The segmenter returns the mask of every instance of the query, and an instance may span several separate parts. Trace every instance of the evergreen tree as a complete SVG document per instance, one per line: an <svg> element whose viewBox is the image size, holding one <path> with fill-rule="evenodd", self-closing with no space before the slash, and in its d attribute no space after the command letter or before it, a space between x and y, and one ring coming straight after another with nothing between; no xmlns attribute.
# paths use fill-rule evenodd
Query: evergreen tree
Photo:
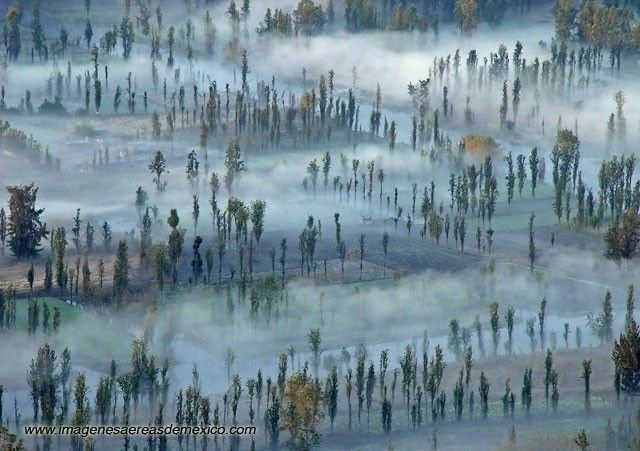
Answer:
<svg viewBox="0 0 640 451"><path fill-rule="evenodd" d="M127 254L127 245L125 240L120 240L117 247L116 259L114 263L113 276L113 294L117 302L120 302L124 293L128 286L129 280L129 266Z"/></svg>
<svg viewBox="0 0 640 451"><path fill-rule="evenodd" d="M19 186L8 186L7 190L10 196L9 201L9 212L8 225L7 229L9 238L9 246L13 254L18 258L27 258L36 256L41 251L40 242L43 238L47 238L49 234L46 227L46 223L43 224L40 217L45 210L36 208L35 204L37 199L38 189L33 183L29 185Z"/></svg>
<svg viewBox="0 0 640 451"><path fill-rule="evenodd" d="M616 389L632 394L637 393L640 389L640 330L636 322L632 319L624 332L620 334L619 339L614 341L612 357L615 368L615 381Z"/></svg>

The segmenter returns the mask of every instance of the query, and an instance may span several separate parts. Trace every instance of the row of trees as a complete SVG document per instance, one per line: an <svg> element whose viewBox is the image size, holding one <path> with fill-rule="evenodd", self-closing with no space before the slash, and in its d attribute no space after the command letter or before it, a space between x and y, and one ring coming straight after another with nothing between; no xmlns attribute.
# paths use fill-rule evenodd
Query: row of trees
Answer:
<svg viewBox="0 0 640 451"><path fill-rule="evenodd" d="M31 162L42 164L50 170L60 171L61 162L60 159L51 154L47 145L43 147L41 143L34 139L32 135L28 135L22 130L12 127L8 121L0 121L0 145L9 151ZM0 111L7 107L4 103L4 87L1 88L2 96L0 103Z"/></svg>
<svg viewBox="0 0 640 451"><path fill-rule="evenodd" d="M488 419L492 405L497 405L505 418L513 418L518 397L524 413L528 418L534 405L532 368L525 368L519 397L506 379L504 391L490 400L491 386L485 371L479 375L477 391L472 387L474 362L472 346L466 347L458 377L453 382L453 396L448 406L443 382L447 366L440 346L435 347L433 356L429 357L427 336L423 338L421 358L415 344L406 346L399 360L399 366L392 369L388 350L382 350L376 365L363 345L356 348L354 370L349 364L352 356L345 349L341 358L346 366L344 372L335 365L328 369L325 382L319 378L318 362L323 348L320 329L311 329L307 337L314 370L311 375L308 361L295 370L293 348L279 356L276 374L273 379L258 370L256 378L250 377L243 383L237 373L229 377L229 388L215 404L203 394L198 370L194 366L191 384L176 391L173 412L177 425L219 425L238 424L238 409L246 398L246 414L251 425L261 416L265 425L265 435L273 447L280 445L282 432L288 433L283 445L292 449L308 449L320 443L322 419L327 417L332 431L339 411L345 409L348 430L352 429L355 415L359 431L363 428L365 410L368 430L372 411L378 411L382 433L389 434L401 423L396 395L400 397L408 428L416 429L431 421L436 424L444 421L451 412L457 422L464 417ZM95 401L91 402L90 391L83 374L78 374L71 385L71 353L66 348L60 357L46 344L32 361L27 376L32 402L34 422L44 424L71 419L73 425L81 426L90 423L92 416L101 424L129 424L131 416L150 419L152 424L163 425L163 418L171 416L168 407L170 384L168 377L169 363L166 359L160 368L145 339L135 339L132 344L129 371L122 372L112 360L108 374L101 377L95 389ZM614 344L613 360L616 368L615 387L617 392L636 393L639 369L634 363L639 359L640 329L631 317L624 332ZM560 402L559 377L551 350L546 350L542 380L545 410L557 413ZM585 410L591 410L592 360L583 360L580 377L584 384ZM146 440L152 448L167 449L170 437L150 435ZM197 441L197 437L179 435L176 439L179 445ZM73 449L81 449L82 441L79 437L71 437ZM230 371L235 356L228 350L227 365ZM51 446L51 437L44 437L45 447ZM491 306L492 326L497 309ZM476 394L479 405L479 414L475 414ZM125 447L130 446L131 437L125 437ZM210 439L202 438L203 446ZM340 402L340 390L345 394ZM75 399L74 408L68 404Z"/></svg>

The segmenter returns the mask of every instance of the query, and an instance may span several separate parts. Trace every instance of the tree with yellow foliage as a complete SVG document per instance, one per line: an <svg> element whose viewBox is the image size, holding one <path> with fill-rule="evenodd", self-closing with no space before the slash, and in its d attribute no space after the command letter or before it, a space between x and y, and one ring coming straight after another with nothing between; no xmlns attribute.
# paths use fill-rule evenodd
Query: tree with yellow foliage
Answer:
<svg viewBox="0 0 640 451"><path fill-rule="evenodd" d="M320 443L321 435L318 429L322 418L322 394L320 384L317 380L313 380L305 371L292 374L286 381L283 399L282 425L281 430L287 431L289 435L286 445L289 449L300 450L309 450Z"/></svg>
<svg viewBox="0 0 640 451"><path fill-rule="evenodd" d="M478 8L477 5L476 0L456 0L454 8L454 12L457 24L462 34L469 35L476 29L477 25Z"/></svg>

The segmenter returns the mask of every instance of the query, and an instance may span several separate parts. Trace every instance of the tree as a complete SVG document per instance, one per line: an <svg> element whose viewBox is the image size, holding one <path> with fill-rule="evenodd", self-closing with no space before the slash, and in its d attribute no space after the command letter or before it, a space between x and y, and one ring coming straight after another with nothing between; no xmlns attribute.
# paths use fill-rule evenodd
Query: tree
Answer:
<svg viewBox="0 0 640 451"><path fill-rule="evenodd" d="M524 185L526 177L526 170L525 163L526 159L524 155L519 154L516 160L517 168L518 190L520 198L522 197L522 192Z"/></svg>
<svg viewBox="0 0 640 451"><path fill-rule="evenodd" d="M326 196L326 192L328 183L328 177L330 169L331 163L331 157L329 152L328 151L323 155L322 160L322 166L323 180L325 196ZM321 106L321 113L324 117L324 113Z"/></svg>
<svg viewBox="0 0 640 451"><path fill-rule="evenodd" d="M507 347L507 351L512 354L512 336L514 324L515 314L515 309L512 305L507 308L507 312L505 316L507 327L508 340Z"/></svg>
<svg viewBox="0 0 640 451"><path fill-rule="evenodd" d="M313 363L314 367L314 373L317 378L320 360L320 353L321 337L319 328L312 328L309 333L307 337L309 345L314 357Z"/></svg>
<svg viewBox="0 0 640 451"><path fill-rule="evenodd" d="M535 190L537 185L539 169L539 160L537 154L537 147L534 147L531 151L529 158L529 165L531 177L531 187L532 197L535 197Z"/></svg>
<svg viewBox="0 0 640 451"><path fill-rule="evenodd" d="M231 140L228 145L225 155L225 166L226 172L224 176L224 182L227 189L230 193L234 182L239 173L244 171L244 163L241 159L241 153L239 144L235 140Z"/></svg>
<svg viewBox="0 0 640 451"><path fill-rule="evenodd" d="M530 215L529 224L529 251L528 255L530 267L530 270L533 271L534 261L535 263L536 252L534 239L533 224L535 217L533 211Z"/></svg>
<svg viewBox="0 0 640 451"><path fill-rule="evenodd" d="M500 331L499 333L500 324L499 326L498 302L492 302L489 307L490 313L490 321L492 332L492 336L494 351L494 355L497 355L499 341Z"/></svg>
<svg viewBox="0 0 640 451"><path fill-rule="evenodd" d="M492 28L498 27L501 23L504 17L506 6L505 2L498 0L487 0L484 6L483 11L483 17Z"/></svg>
<svg viewBox="0 0 640 451"><path fill-rule="evenodd" d="M640 329L633 318L624 332L620 334L619 339L614 341L612 357L621 390L630 394L637 394L640 390Z"/></svg>
<svg viewBox="0 0 640 451"><path fill-rule="evenodd" d="M575 19L576 12L574 6L573 0L556 0L554 7L554 16L556 37L561 41L567 40L570 36Z"/></svg>
<svg viewBox="0 0 640 451"><path fill-rule="evenodd" d="M116 91L114 97L114 102L113 104L115 113L117 114L118 112L121 101L121 89L119 85L116 87Z"/></svg>
<svg viewBox="0 0 640 451"><path fill-rule="evenodd" d="M316 189L318 177L320 171L320 167L317 161L318 160L314 158L309 164L307 168L307 172L309 175L311 179L313 189L314 197L315 199L316 193Z"/></svg>
<svg viewBox="0 0 640 451"><path fill-rule="evenodd" d="M168 242L169 260L172 266L172 281L175 285L177 281L177 265L182 251L182 247L184 242L185 230L178 227L179 223L179 217L176 209L171 209L169 217L167 220L168 225L172 228L170 233Z"/></svg>
<svg viewBox="0 0 640 451"><path fill-rule="evenodd" d="M590 441L589 443L588 437L584 429L581 429L574 439L575 444L581 449L579 450L585 451L590 445Z"/></svg>
<svg viewBox="0 0 640 451"><path fill-rule="evenodd" d="M389 133L389 148L394 151L395 147L397 134L396 129L396 122L392 121L390 126Z"/></svg>
<svg viewBox="0 0 640 451"><path fill-rule="evenodd" d="M45 272L43 286L46 292L47 291L51 291L53 284L53 279L52 262L51 257L48 257L45 264Z"/></svg>
<svg viewBox="0 0 640 451"><path fill-rule="evenodd" d="M590 379L592 371L591 364L593 360L582 360L582 379L584 380L585 402L585 407L588 412L590 409Z"/></svg>
<svg viewBox="0 0 640 451"><path fill-rule="evenodd" d="M152 139L157 140L161 139L161 126L160 119L158 113L154 111L152 114L151 120L152 124Z"/></svg>
<svg viewBox="0 0 640 451"><path fill-rule="evenodd" d="M527 415L529 414L532 400L532 372L531 368L525 370L523 378L523 387L521 393L521 398L523 406Z"/></svg>
<svg viewBox="0 0 640 451"><path fill-rule="evenodd" d="M300 0L296 8L293 12L293 16L295 24L296 33L302 33L307 36L321 32L324 26L326 19L322 6L316 4L311 0Z"/></svg>
<svg viewBox="0 0 640 451"><path fill-rule="evenodd" d="M94 246L94 228L92 224L88 222L86 223L85 232L86 246L88 251L92 251Z"/></svg>
<svg viewBox="0 0 640 451"><path fill-rule="evenodd" d="M33 47L38 54L39 57L41 57L43 49L46 47L45 42L46 39L42 30L42 26L40 20L40 7L39 2L34 2L32 6L32 12L33 18L31 26L32 26L32 31Z"/></svg>
<svg viewBox="0 0 640 451"><path fill-rule="evenodd" d="M197 195L193 195L192 206L192 215L194 222L194 229L197 233L198 219L199 221L200 210L199 199Z"/></svg>
<svg viewBox="0 0 640 451"><path fill-rule="evenodd" d="M363 269L364 252L365 246L365 234L361 234L359 238L360 258L360 279L362 279Z"/></svg>
<svg viewBox="0 0 640 451"><path fill-rule="evenodd" d="M286 275L285 272L286 257L287 243L286 238L283 238L280 244L280 262L281 268L282 282L282 286L284 289Z"/></svg>
<svg viewBox="0 0 640 451"><path fill-rule="evenodd" d="M264 230L264 220L266 208L266 202L259 200L251 202L250 209L250 217L252 224L252 233L255 238L258 246Z"/></svg>
<svg viewBox="0 0 640 451"><path fill-rule="evenodd" d="M375 370L373 362L371 361L367 372L366 381L365 395L366 399L367 419L367 424L369 428L370 411L372 402L374 387L375 389L376 375Z"/></svg>
<svg viewBox="0 0 640 451"><path fill-rule="evenodd" d="M449 332L447 340L447 344L448 348L452 351L457 361L460 357L461 353L461 349L459 325L458 321L456 319L452 319L449 323Z"/></svg>
<svg viewBox="0 0 640 451"><path fill-rule="evenodd" d="M392 419L392 406L391 402L387 397L387 389L385 385L384 390L382 406L382 424L383 430L385 435L389 435L391 431Z"/></svg>
<svg viewBox="0 0 640 451"><path fill-rule="evenodd" d="M73 219L74 225L72 229L73 238L72 240L78 254L81 246L80 239L81 225L82 221L80 218L80 209L76 209L76 214Z"/></svg>
<svg viewBox="0 0 640 451"><path fill-rule="evenodd" d="M461 217L459 224L458 231L459 229L459 236L461 248L461 251L463 254L464 250L464 246L466 235L466 231L465 218Z"/></svg>
<svg viewBox="0 0 640 451"><path fill-rule="evenodd" d="M136 195L135 204L138 211L138 213L140 217L142 216L142 212L147 204L148 196L147 192L140 186L136 189Z"/></svg>
<svg viewBox="0 0 640 451"><path fill-rule="evenodd" d="M104 222L102 226L103 244L105 249L108 250L112 247L111 246L112 234L110 225L106 222Z"/></svg>
<svg viewBox="0 0 640 451"><path fill-rule="evenodd" d="M148 167L151 172L154 176L153 181L156 185L156 188L160 191L164 190L166 186L166 181L162 181L161 178L162 174L166 172L166 160L164 156L161 151L157 151L154 156L153 160L151 162Z"/></svg>
<svg viewBox="0 0 640 451"><path fill-rule="evenodd" d="M616 260L625 259L630 259L634 257L640 240L640 219L635 207L631 207L626 210L621 221L614 221L609 227L605 233L604 238L606 249L605 255L609 258Z"/></svg>
<svg viewBox="0 0 640 451"><path fill-rule="evenodd" d="M35 275L35 271L33 263L33 261L31 261L30 268L28 271L27 276L27 280L29 285L30 293L33 294L33 286Z"/></svg>
<svg viewBox="0 0 640 451"><path fill-rule="evenodd" d="M134 36L133 25L131 20L128 16L124 16L121 21L120 26L120 35L122 44L123 52L123 56L126 60L130 56L133 45Z"/></svg>
<svg viewBox="0 0 640 451"><path fill-rule="evenodd" d="M11 7L8 8L5 18L3 33L7 53L10 59L17 60L19 56L21 47L20 31L19 24L21 15L17 7Z"/></svg>
<svg viewBox="0 0 640 451"><path fill-rule="evenodd" d="M85 254L83 261L82 270L82 285L83 295L86 299L90 296L91 292L91 273L88 260L88 256Z"/></svg>
<svg viewBox="0 0 640 451"><path fill-rule="evenodd" d="M87 49L90 50L91 46L91 42L93 35L93 29L91 23L89 19L87 19L84 32L84 37L87 44Z"/></svg>
<svg viewBox="0 0 640 451"><path fill-rule="evenodd" d="M57 402L58 402L57 392L58 382L60 375L56 373L57 365L57 357L55 351L51 349L49 345L47 343L39 349L35 360L32 358L27 375L27 381L31 389L31 394L34 411L34 421L38 421L38 413L40 413L43 424L51 425L54 421Z"/></svg>
<svg viewBox="0 0 640 451"><path fill-rule="evenodd" d="M512 200L514 195L514 190L516 178L514 171L514 165L512 155L510 151L505 158L507 165L508 174L505 178L507 182L507 197L508 205L510 206Z"/></svg>
<svg viewBox="0 0 640 451"><path fill-rule="evenodd" d="M455 0L454 13L457 25L460 30L461 34L471 35L477 26L477 4L475 0Z"/></svg>
<svg viewBox="0 0 640 451"><path fill-rule="evenodd" d="M611 295L610 291L607 291L604 298L603 303L602 321L603 327L603 334L605 342L610 342L613 337L613 317Z"/></svg>
<svg viewBox="0 0 640 451"><path fill-rule="evenodd" d="M519 105L520 101L520 97L521 83L519 78L516 78L513 85L512 92L512 99L513 117L514 123L515 123ZM515 69L519 71L519 68Z"/></svg>
<svg viewBox="0 0 640 451"><path fill-rule="evenodd" d="M589 313L587 316L587 324L593 334L599 338L601 343L610 342L613 337L613 333L612 329L613 323L613 317L611 295L609 291L607 291L602 305L602 310L599 314Z"/></svg>
<svg viewBox="0 0 640 451"><path fill-rule="evenodd" d="M500 109L499 111L500 115L500 125L502 129L505 126L507 118L508 108L508 98L507 81L505 80L502 87L502 97Z"/></svg>
<svg viewBox="0 0 640 451"><path fill-rule="evenodd" d="M327 378L325 385L325 392L324 401L327 407L328 412L330 420L331 427L332 431L335 418L337 412L338 394L338 375L336 366L333 366Z"/></svg>
<svg viewBox="0 0 640 451"><path fill-rule="evenodd" d="M75 409L71 424L78 427L84 426L88 424L91 418L91 414L89 410L88 391L85 375L81 373L76 378L74 385L74 393ZM82 447L82 443L80 441L80 436L75 435L71 437L72 448L79 451Z"/></svg>
<svg viewBox="0 0 640 451"><path fill-rule="evenodd" d="M57 333L61 324L61 316L59 308L55 305L53 308L52 320L52 324L53 330Z"/></svg>
<svg viewBox="0 0 640 451"><path fill-rule="evenodd" d="M481 411L483 418L487 418L488 414L488 397L490 386L484 372L481 372L480 381L479 391L480 399Z"/></svg>
<svg viewBox="0 0 640 451"><path fill-rule="evenodd" d="M552 384L553 380L553 372L554 374L553 365L553 359L551 350L547 348L547 351L544 364L545 368L544 384L545 386L545 399L548 406L549 394L549 389Z"/></svg>
<svg viewBox="0 0 640 451"><path fill-rule="evenodd" d="M382 243L384 255L383 270L383 275L385 275L386 271L386 262L388 249L389 239L389 234L385 231L382 238Z"/></svg>
<svg viewBox="0 0 640 451"><path fill-rule="evenodd" d="M64 256L67 243L65 229L62 227L54 231L52 241L53 239L53 247L55 254L55 275L56 283L61 293L66 287L66 273L64 265Z"/></svg>
<svg viewBox="0 0 640 451"><path fill-rule="evenodd" d="M195 150L191 150L187 156L187 161L186 170L187 178L193 186L195 184L199 175L199 168L200 164L197 157Z"/></svg>
<svg viewBox="0 0 640 451"><path fill-rule="evenodd" d="M280 420L281 402L279 397L277 395L274 387L272 394L272 401L270 406L266 409L265 416L265 420L267 432L272 449L278 449L278 445L280 429Z"/></svg>
<svg viewBox="0 0 640 451"><path fill-rule="evenodd" d="M0 250L3 256L4 254L5 246L7 235L8 230L7 227L7 219L6 214L4 208L0 208L0 244L1 248Z"/></svg>
<svg viewBox="0 0 640 451"><path fill-rule="evenodd" d="M192 247L193 251L193 256L191 264L192 272L194 280L194 283L197 283L203 271L203 261L199 250L201 245L203 241L200 236L196 236Z"/></svg>
<svg viewBox="0 0 640 451"><path fill-rule="evenodd" d="M630 324L630 320L634 318L634 308L635 310L634 301L634 285L632 284L628 286L627 295L626 308L625 325L625 329Z"/></svg>
<svg viewBox="0 0 640 451"><path fill-rule="evenodd" d="M48 232L46 227L46 223L43 224L40 217L45 209L37 209L35 205L37 198L38 189L32 182L30 185L16 186L11 186L7 187L10 196L9 203L8 233L9 239L9 246L13 254L19 259L36 257L41 250L40 243L41 240L48 237Z"/></svg>
<svg viewBox="0 0 640 451"><path fill-rule="evenodd" d="M283 421L282 429L288 432L289 437L286 443L287 447L296 450L309 450L319 445L321 436L319 429L322 416L322 395L319 385L305 374L297 371L286 380L283 398L284 406L281 413Z"/></svg>
<svg viewBox="0 0 640 451"><path fill-rule="evenodd" d="M127 289L129 281L129 266L127 254L127 245L125 240L120 240L117 247L116 259L114 263L113 276L113 290L115 299L119 302L122 300L122 296L125 290Z"/></svg>
<svg viewBox="0 0 640 451"><path fill-rule="evenodd" d="M226 14L229 18L229 20L232 24L235 31L238 24L240 20L240 13L236 5L235 0L231 0L229 4L229 6L226 12Z"/></svg>
<svg viewBox="0 0 640 451"><path fill-rule="evenodd" d="M538 313L539 333L541 348L541 350L544 350L545 342L545 327L546 311L547 301L544 297L541 302L540 308Z"/></svg>
<svg viewBox="0 0 640 451"><path fill-rule="evenodd" d="M167 37L168 52L169 52L167 61L167 65L168 67L172 67L174 63L173 51L175 42L175 30L174 26L170 26Z"/></svg>

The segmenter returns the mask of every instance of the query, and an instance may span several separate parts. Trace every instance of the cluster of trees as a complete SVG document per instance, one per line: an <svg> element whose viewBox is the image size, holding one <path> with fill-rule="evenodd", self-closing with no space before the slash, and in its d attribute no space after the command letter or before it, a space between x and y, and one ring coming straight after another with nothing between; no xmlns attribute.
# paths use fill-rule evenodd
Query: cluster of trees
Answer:
<svg viewBox="0 0 640 451"><path fill-rule="evenodd" d="M0 289L0 329L10 329L15 327L16 323L16 292L14 288L10 287L6 289Z"/></svg>
<svg viewBox="0 0 640 451"><path fill-rule="evenodd" d="M51 332L58 333L61 323L61 316L59 308L55 306L50 310L48 302L43 302L42 307L42 322L41 326L44 334L47 335ZM40 305L38 299L28 298L27 323L27 331L29 335L35 335L40 325ZM0 301L0 318L6 314L15 322L15 292L14 295L14 300L9 303L9 296L6 300L6 305ZM3 297L0 292L0 299Z"/></svg>
<svg viewBox="0 0 640 451"><path fill-rule="evenodd" d="M565 213L568 223L570 212L570 193L575 190L578 173L580 154L579 148L580 144L576 135L570 129L561 129L557 131L556 142L552 150L551 156L551 160L553 167L552 173L554 190L555 193L553 205L553 210L560 223L563 213L563 203L565 207Z"/></svg>
<svg viewBox="0 0 640 451"><path fill-rule="evenodd" d="M394 429L417 429L430 422L435 425L444 421L451 415L455 422L465 418L487 420L494 410L507 418L514 419L517 403L521 404L524 415L529 417L533 405L543 405L545 410L557 414L560 404L560 377L554 363L554 352L545 346L547 301L543 298L537 317L541 348L544 352L544 370L540 378L545 398L536 404L533 390L535 379L531 368L524 368L520 397L507 378L503 390L492 397L488 374L482 371L474 388L474 357L471 329L476 331L477 347L484 359L483 326L478 316L471 327L461 327L456 319L449 322L448 346L455 359L453 363L445 363L443 350L438 344L430 356L428 339L425 331L420 354L416 342L405 347L396 368L392 366L389 350L381 350L377 363L362 344L356 348L353 367L351 355L344 347L338 359L325 358L326 380L321 378L322 335L319 328L312 328L307 337L311 358L296 367L294 347L280 354L275 377L265 376L261 370L244 381L231 371L236 355L229 349L225 358L230 388L218 399L203 395L199 373L194 366L192 381L187 387L176 389L174 402L170 404L169 362L165 359L161 365L149 349L147 338L133 340L129 368L123 371L112 360L107 374L101 376L92 393L83 374L77 375L72 385L71 352L66 348L59 357L48 344L41 347L26 372L34 423L51 425L54 421L86 426L93 418L100 424L130 424L132 418L162 426L164 418L174 418L177 425L227 425L242 422L242 410L251 425L262 417L265 425L265 436L274 448L281 443L291 449L307 449L320 443L323 420L327 419L332 432L337 414L342 411L349 429L363 430L365 423L368 431L374 413L378 414L382 432L389 435ZM631 285L628 291L625 330L615 342L612 356L616 369L614 383L616 394L638 392L640 376L640 330L634 320L634 291ZM494 356L498 354L501 333L507 329L506 351L512 353L512 337L515 321L515 309L509 306L501 317L498 302L489 305L489 322ZM613 315L611 294L606 293L601 314L588 320L593 332L605 342L613 340ZM265 277L251 291L251 314L254 314L256 299L278 294L277 287ZM583 360L580 377L584 384L585 410L591 409L592 360ZM172 438L152 435L146 438L150 449L167 449ZM451 384L446 384L446 368L460 363L461 368ZM524 326L533 343L535 339L535 318L525 321ZM29 322L38 317L36 301L29 301ZM71 437L73 450L88 445L79 437ZM196 442L197 437L177 436L178 444ZM569 324L565 324L564 340L568 349ZM130 446L131 437L125 437L125 448ZM16 406L16 423L19 427L20 416ZM44 437L45 445L51 441L51 437ZM556 347L552 331L552 349ZM446 392L452 387L452 398Z"/></svg>
<svg viewBox="0 0 640 451"><path fill-rule="evenodd" d="M429 26L433 26L437 34L438 18L430 16L426 11L427 5L422 11L415 5L410 3L396 2L387 2L383 5L378 5L374 2L358 0L348 0L345 4L344 16L347 31L353 32L357 32L369 30L382 30L386 29L400 31L409 31L413 30L426 31Z"/></svg>
<svg viewBox="0 0 640 451"><path fill-rule="evenodd" d="M149 412L154 412L158 406L159 422L154 424L162 424L162 410L167 403L169 386L167 361L160 367L156 362L156 358L148 352L146 341L139 339L132 342L131 368L129 372L118 374L118 367L113 359L109 367L109 374L100 378L97 384L93 406L90 400L90 390L84 374L78 374L72 384L71 379L72 374L71 353L66 347L59 357L48 343L38 350L36 358L31 361L27 374L27 379L33 412L32 422L38 424L51 425L55 422L81 426L89 425L94 417L99 424L129 424L129 415L134 415L145 398L149 401ZM92 439L73 435L70 439L72 449L84 449L92 444ZM52 436L43 437L45 449L51 448ZM117 414L118 397L122 398L122 417ZM166 450L167 437L151 438L163 442ZM19 426L20 416L16 405L16 425ZM131 438L126 437L127 444ZM2 407L0 396L0 412Z"/></svg>
<svg viewBox="0 0 640 451"><path fill-rule="evenodd" d="M264 19L257 28L257 34L278 34L288 36L293 34L293 19L290 13L277 8L273 11L269 8L267 8Z"/></svg>
<svg viewBox="0 0 640 451"><path fill-rule="evenodd" d="M615 4L606 3L601 5L591 0L582 1L577 9L571 0L559 0L555 2L554 12L556 37L563 41L573 38L587 42L599 48L608 48L611 52L611 65L617 60L619 66L621 51L637 52L640 48L640 25L631 9Z"/></svg>
<svg viewBox="0 0 640 451"><path fill-rule="evenodd" d="M477 2L473 0L451 0L444 2L422 1L386 1L348 0L345 4L345 9L344 13L347 30L353 32L368 30L383 30L408 31L418 30L423 32L432 29L435 35L438 36L440 22L449 23L455 20L463 33L471 33L476 29L479 19L483 19L493 27L499 26L509 5L515 10L522 10L525 4L529 7L529 2L517 0L512 2L490 0L485 2Z"/></svg>
<svg viewBox="0 0 640 451"><path fill-rule="evenodd" d="M0 144L5 149L35 163L41 163L51 170L60 171L61 161L50 153L48 145L43 147L32 135L28 135L22 130L12 127L8 121L0 121ZM4 87L2 87L2 101L0 101L0 111L4 110Z"/></svg>
<svg viewBox="0 0 640 451"><path fill-rule="evenodd" d="M578 172L577 205L578 211L576 219L577 224L589 224L598 228L603 222L608 209L611 221L604 235L607 256L614 259L624 258L629 259L635 255L637 246L640 239L640 221L637 216L640 206L640 182L633 183L636 159L634 155L628 156L616 157L602 162L598 175L598 195L597 202L590 188L587 192L585 206L585 187Z"/></svg>
<svg viewBox="0 0 640 451"><path fill-rule="evenodd" d="M153 112L151 118L151 138L156 139L171 139L177 127L198 131L200 146L205 149L209 143L228 144L230 148L234 146L239 159L239 147L263 151L267 149L293 147L303 144L308 146L331 142L335 132L341 140L357 142L363 134L359 116L360 107L357 103L353 88L349 90L345 99L335 97L334 72L329 70L328 76L321 75L317 86L303 92L298 96L292 93L285 97L279 93L274 80L270 82L258 81L255 92L250 89L248 81L249 67L247 53L243 49L241 61L241 87L233 94L228 83L222 92L215 81L211 82L202 91L197 85L193 86L193 105L187 105L187 94L184 84L172 93L167 92L166 79L163 88L164 106L167 112L164 127L159 113ZM130 98L130 114L135 111L135 93L131 89L131 77L129 75L127 92ZM120 103L123 92L117 87L114 107Z"/></svg>
<svg viewBox="0 0 640 451"><path fill-rule="evenodd" d="M80 45L80 39L70 43L69 34L63 24L60 27L58 36L47 38L41 23L40 12L41 4L39 0L32 3L31 13L32 21L30 25L32 49L29 49L32 63L36 53L40 60L48 61L50 54L56 57L64 57L67 49L70 44ZM3 26L3 38L6 56L11 60L17 60L24 49L22 43L20 30L23 14L22 5L8 7ZM121 41L124 59L130 56L135 36L132 22L127 12L122 18L119 26L113 25L100 40L100 47L106 53L111 53L117 44L118 36ZM90 52L94 33L87 9L87 18L83 33L83 37ZM143 33L146 37L149 33L148 22L148 16L145 15L147 21L143 23ZM148 10L147 6L141 4L140 8L143 12Z"/></svg>
<svg viewBox="0 0 640 451"><path fill-rule="evenodd" d="M267 439L274 446L278 446L283 431L288 434L285 446L295 449L306 449L320 443L322 419L328 417L332 431L339 408L340 379L343 380L349 431L353 426L353 404L357 405L357 426L359 431L363 426L362 414L366 407L368 429L372 407L379 401L382 429L386 435L393 430L396 393L400 397L408 428L418 429L430 419L435 424L444 421L451 408L456 421L462 420L466 406L469 418L476 418L474 411L476 394L480 404L480 418L487 420L490 408L490 385L486 374L481 372L476 393L471 385L474 362L471 346L466 347L461 369L454 386L451 407L447 409L447 397L442 384L446 368L441 347L436 345L433 357L428 355L428 339L424 336L422 355L418 355L416 345L407 345L400 359L398 368L390 369L389 350L381 350L378 366L371 360L365 347L359 345L355 357L355 372L349 365L352 356L345 349L340 359L346 367L345 372L334 365L329 370L324 383L319 377L318 364L322 340L318 329L312 329L308 337L309 347L314 360L314 376L310 374L308 361L296 371L294 361L295 350L280 354L276 378L265 377L259 369L256 378L249 378L243 383L237 373L229 377L229 388L212 409L211 400L202 394L199 374L194 366L192 384L175 392L175 420L178 425L215 425L238 424L238 408L244 393L248 400L247 415L251 424L255 421L254 399L257 404L257 416L264 419ZM168 360L159 369L143 338L132 343L131 370L118 375L116 363L112 361L109 375L101 377L96 389L94 408L90 408L87 385L83 375L77 376L73 389L77 407L72 417L74 424L87 424L93 415L102 424L128 424L131 413L155 416L156 424L162 424L162 417L168 414L169 381L167 377L169 366ZM60 374L53 373L57 365L55 352L45 345L32 362L27 378L31 391L35 423L51 424L56 416L65 421L71 389L68 382L71 371L69 350L63 351ZM633 337L640 336L635 322L631 319L626 333L615 345L614 360L620 369L619 386L622 391L634 392L633 380L637 380L638 369L627 366L638 359ZM552 351L547 349L544 362L545 405L555 414L559 405L558 373L554 368ZM533 377L531 368L525 368L521 393L521 403L525 415L529 416L533 400L532 391ZM504 392L498 399L504 417L513 419L516 401L516 396L507 378ZM582 365L586 409L590 408L591 361L584 361ZM167 446L168 436L148 436L149 446ZM225 363L230 371L234 359L231 350ZM177 436L177 442L196 441L195 437ZM122 396L122 415L115 409ZM82 394L82 405L77 402L77 394ZM148 407L142 408L144 398L148 399ZM58 391L63 394L62 401L57 396ZM262 410L263 396L267 400ZM492 327L497 321L492 317Z"/></svg>
<svg viewBox="0 0 640 451"><path fill-rule="evenodd" d="M10 196L9 203L9 216L5 214L4 209L0 210L0 235L3 250L6 241L14 256L21 259L31 259L32 263L27 275L31 293L33 293L36 271L33 261L43 249L41 243L42 239L49 239L51 250L44 263L43 289L52 294L54 282L60 295L78 296L80 283L82 280L82 292L85 300L101 297L103 301L108 297L103 288L105 273L105 265L101 258L97 265L98 282L96 287L91 278L92 272L89 265L88 255L94 248L94 226L87 222L85 228L81 227L80 209L73 218L72 239L76 249L77 257L74 264L70 264L65 261L67 243L65 227L59 227L50 232L40 218L45 210L36 208L38 188L32 184L24 186L13 186L7 187ZM118 244L113 270L113 298L120 300L128 285L128 270L129 266L126 240L121 240ZM109 225L106 221L102 226L103 246L108 251L111 247L112 233ZM38 316L38 308L36 303L29 316L36 325ZM54 307L53 312L54 329L57 329L59 312ZM44 307L44 329L48 328L48 307ZM80 256L82 250L85 254L82 260ZM32 325L30 329L37 329Z"/></svg>
<svg viewBox="0 0 640 451"><path fill-rule="evenodd" d="M330 0L325 11L322 5L310 0L301 0L295 9L290 13L284 10L276 8L272 12L271 8L267 8L264 19L256 29L257 34L272 34L276 33L283 36L298 35L310 36L322 33L326 25L332 26L335 21L335 11L333 0Z"/></svg>

